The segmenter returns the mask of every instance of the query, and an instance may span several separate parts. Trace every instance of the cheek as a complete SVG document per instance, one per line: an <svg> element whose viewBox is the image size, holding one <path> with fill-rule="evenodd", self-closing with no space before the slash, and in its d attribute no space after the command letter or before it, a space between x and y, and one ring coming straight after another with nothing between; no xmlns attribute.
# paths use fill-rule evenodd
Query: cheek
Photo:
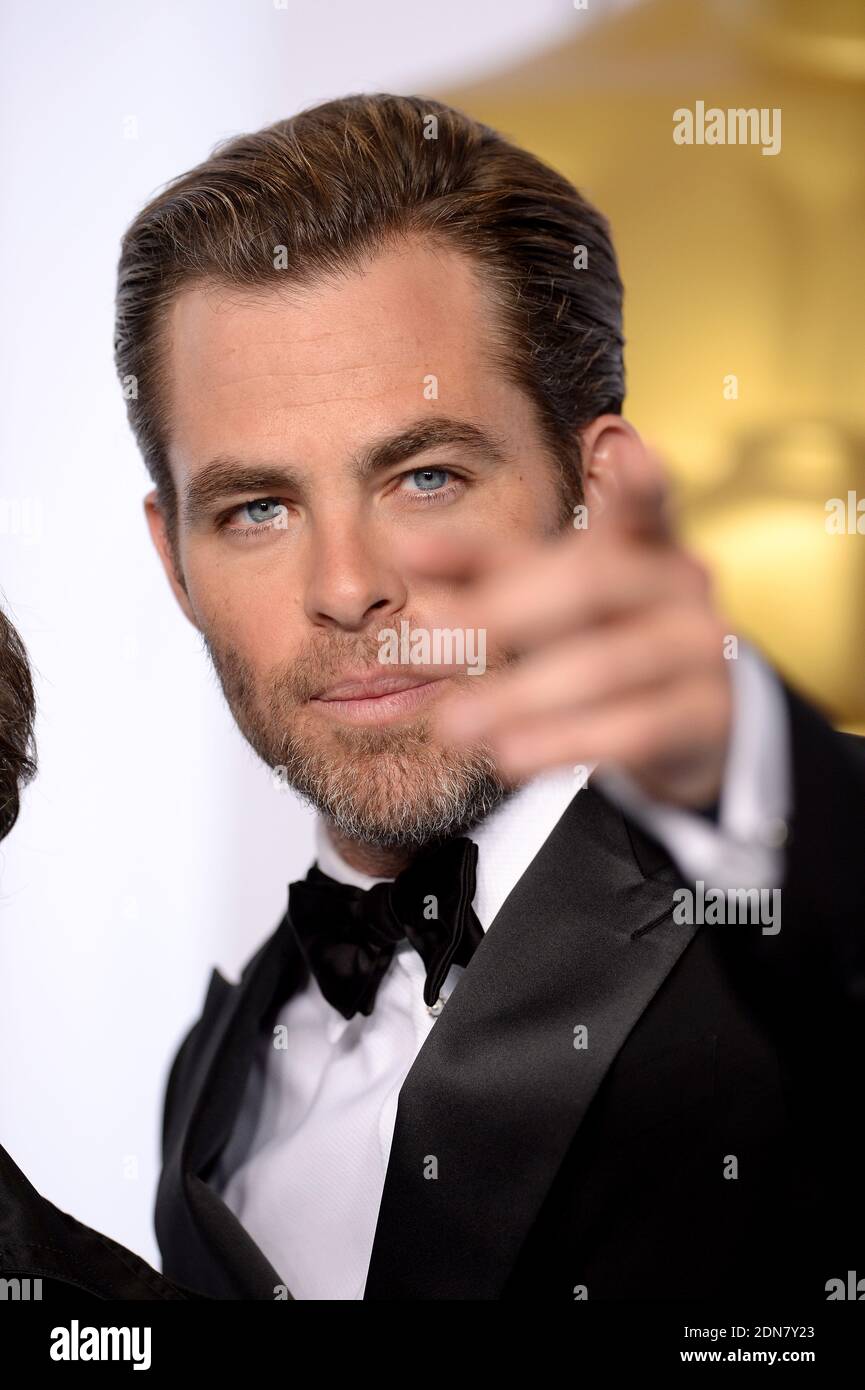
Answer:
<svg viewBox="0 0 865 1390"><path fill-rule="evenodd" d="M275 575L251 564L252 557L239 557L244 563L233 563L193 551L185 557L185 573L188 595L199 625L206 638L221 651L234 653L259 672L290 660L301 644L304 619L298 599L286 590L284 575L279 583Z"/></svg>
<svg viewBox="0 0 865 1390"><path fill-rule="evenodd" d="M567 503L562 495L562 483L555 466L532 458L499 483L494 501L494 517L491 522L497 536L506 539L509 535L522 540L549 535L562 527Z"/></svg>

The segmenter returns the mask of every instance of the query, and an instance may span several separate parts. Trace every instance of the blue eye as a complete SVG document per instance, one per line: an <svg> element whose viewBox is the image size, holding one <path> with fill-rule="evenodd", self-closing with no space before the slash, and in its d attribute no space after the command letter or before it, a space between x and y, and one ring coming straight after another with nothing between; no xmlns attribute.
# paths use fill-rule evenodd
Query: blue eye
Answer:
<svg viewBox="0 0 865 1390"><path fill-rule="evenodd" d="M417 491L434 491L446 485L451 475L448 470L440 469L424 469L414 471L406 476L413 481L417 481Z"/></svg>
<svg viewBox="0 0 865 1390"><path fill-rule="evenodd" d="M273 522L286 511L283 504L273 499L257 499L244 505L242 509L245 518L257 524Z"/></svg>

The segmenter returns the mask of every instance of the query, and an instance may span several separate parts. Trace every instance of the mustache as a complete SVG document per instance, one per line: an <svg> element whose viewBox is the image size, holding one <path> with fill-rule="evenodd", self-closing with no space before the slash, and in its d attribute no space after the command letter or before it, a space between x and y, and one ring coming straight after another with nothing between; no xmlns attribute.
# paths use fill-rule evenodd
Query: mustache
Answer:
<svg viewBox="0 0 865 1390"><path fill-rule="evenodd" d="M272 673L271 700L284 708L285 704L301 705L357 672L379 673L383 675L403 673L449 676L459 683L471 681L465 670L452 666L385 664L380 661L382 645L376 634L384 627L405 620L413 631L423 626L403 613L397 618L386 616L365 634L329 633L307 641L292 659L291 663ZM517 657L505 654L487 663L491 669L508 663Z"/></svg>
<svg viewBox="0 0 865 1390"><path fill-rule="evenodd" d="M287 705L300 706L333 684L349 670L370 668L378 663L379 643L373 631L365 634L325 633L307 640L287 663L280 663L262 676L234 646L222 646L211 633L203 635L204 644L214 668L230 701L235 699L245 706L255 703L264 686L269 692L271 705L283 708Z"/></svg>
<svg viewBox="0 0 865 1390"><path fill-rule="evenodd" d="M373 632L363 635L341 633L322 635L320 640L309 640L297 653L290 663L275 674L273 694L298 705L305 703L335 684L349 672L372 669L379 665L378 657L381 645Z"/></svg>
<svg viewBox="0 0 865 1390"><path fill-rule="evenodd" d="M203 641L226 698L243 732L250 739L255 721L253 712L257 709L279 725L317 696L357 671L377 671L387 675L410 669L416 674L423 668L386 665L379 662L380 642L377 635L381 629L401 620L408 620L413 629L419 625L403 613L385 615L364 633L322 630L304 640L289 662L281 661L265 672L259 670L233 646L223 645L216 641L213 633L203 634ZM488 673L518 661L517 652L497 652L487 659L486 668ZM443 672L461 687L474 687L475 681L464 671L452 667Z"/></svg>

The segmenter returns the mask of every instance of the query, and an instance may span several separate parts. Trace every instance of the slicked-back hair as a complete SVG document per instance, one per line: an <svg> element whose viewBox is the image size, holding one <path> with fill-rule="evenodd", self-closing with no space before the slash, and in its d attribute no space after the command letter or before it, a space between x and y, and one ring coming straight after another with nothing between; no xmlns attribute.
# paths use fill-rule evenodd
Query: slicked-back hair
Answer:
<svg viewBox="0 0 865 1390"><path fill-rule="evenodd" d="M35 755L33 735L35 712L34 688L25 649L17 632L0 608L0 841L8 834L18 817L20 806L20 791L35 773Z"/></svg>
<svg viewBox="0 0 865 1390"><path fill-rule="evenodd" d="M173 530L176 504L167 452L171 422L164 334L167 312L181 290L208 283L261 291L345 274L375 253L408 238L461 251L480 268L494 308L495 341L488 345L494 364L534 402L545 445L580 489L579 431L600 414L620 412L624 396L622 286L606 220L563 175L487 126L438 101L416 96L362 94L326 102L253 133L222 142L204 162L170 182L136 217L122 239L116 298L115 358L130 423Z"/></svg>

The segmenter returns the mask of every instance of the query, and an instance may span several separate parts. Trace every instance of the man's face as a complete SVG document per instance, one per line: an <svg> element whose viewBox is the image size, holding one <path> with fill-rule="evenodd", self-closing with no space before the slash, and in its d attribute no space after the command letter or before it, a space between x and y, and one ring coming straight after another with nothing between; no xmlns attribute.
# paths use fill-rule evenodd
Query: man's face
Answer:
<svg viewBox="0 0 865 1390"><path fill-rule="evenodd" d="M380 631L447 629L452 586L441 579L415 575L408 564L414 539L521 540L559 529L564 505L558 466L544 451L533 406L494 366L486 351L493 327L491 309L471 264L460 255L414 244L385 253L338 280L249 295L212 286L185 290L173 304L170 321L171 465L177 493L176 555L182 583L173 586L186 613L203 634L237 724L258 753L325 814L340 835L383 847L407 847L467 828L500 800L505 791L484 752L458 752L438 743L428 717L445 690L479 680L462 669L382 664ZM150 524L172 579L171 551L162 517L150 500ZM485 655L488 670L500 666L509 656L493 650Z"/></svg>

